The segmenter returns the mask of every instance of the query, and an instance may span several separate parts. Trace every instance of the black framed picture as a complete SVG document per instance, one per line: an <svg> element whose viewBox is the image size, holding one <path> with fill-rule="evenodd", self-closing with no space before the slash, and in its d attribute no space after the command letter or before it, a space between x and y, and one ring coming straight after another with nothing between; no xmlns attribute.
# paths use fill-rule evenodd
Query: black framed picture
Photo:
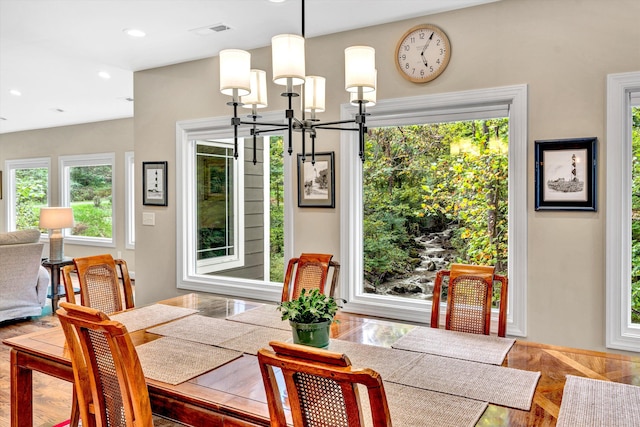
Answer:
<svg viewBox="0 0 640 427"><path fill-rule="evenodd" d="M535 210L574 210L597 211L597 160L597 138L593 137L583 138L535 141Z"/></svg>
<svg viewBox="0 0 640 427"><path fill-rule="evenodd" d="M298 154L297 160L298 170L298 207L318 207L335 208L335 183L334 160L334 152L323 152L321 153L315 153L315 163L313 163L311 154L306 154L304 163L302 154Z"/></svg>
<svg viewBox="0 0 640 427"><path fill-rule="evenodd" d="M142 162L143 172L143 205L167 206L168 202L167 195L167 161L162 161L158 162Z"/></svg>

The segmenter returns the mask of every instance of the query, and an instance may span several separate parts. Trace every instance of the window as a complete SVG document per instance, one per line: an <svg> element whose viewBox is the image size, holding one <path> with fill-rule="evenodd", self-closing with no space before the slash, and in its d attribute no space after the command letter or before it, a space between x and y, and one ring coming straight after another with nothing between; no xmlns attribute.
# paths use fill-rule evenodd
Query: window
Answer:
<svg viewBox="0 0 640 427"><path fill-rule="evenodd" d="M290 181L290 157L282 155L282 136L257 136L257 164L252 161L253 138L242 132L238 142L240 148L238 159L234 158L233 130L227 118L178 122L177 130L178 225L178 288L277 301L281 293L284 259L288 259L290 244L285 243L290 237L289 227L291 191L283 184ZM282 113L266 113L265 120L282 120Z"/></svg>
<svg viewBox="0 0 640 427"><path fill-rule="evenodd" d="M60 156L59 163L61 192L61 206L71 206L74 213L75 227L70 230L65 230L65 240L70 243L103 246L114 246L114 221L115 213L113 171L114 172L115 157L113 153L102 154L71 156Z"/></svg>
<svg viewBox="0 0 640 427"><path fill-rule="evenodd" d="M526 226L526 161L527 155L526 86L511 86L499 88L384 101L378 103L367 120L368 128L463 121L505 117L509 118L508 189L508 266L510 286L509 298L508 331L510 335L526 336L526 258L527 239ZM341 280L350 286L339 286L340 296L348 300L344 310L411 321L424 321L426 312L430 311L430 302L418 299L391 297L364 292L363 281L364 263L363 226L363 167L354 149L346 149L341 152L342 200L342 234L348 236L341 241L342 267ZM342 146L347 147L357 147L356 136L343 132ZM355 108L344 104L342 115L345 119L355 114Z"/></svg>
<svg viewBox="0 0 640 427"><path fill-rule="evenodd" d="M135 173L134 152L126 152L125 155L125 249L135 249Z"/></svg>
<svg viewBox="0 0 640 427"><path fill-rule="evenodd" d="M606 345L610 348L633 351L640 351L640 324L632 309L638 305L639 292L637 271L639 267L637 258L638 232L633 230L637 227L637 202L634 195L637 161L633 154L638 152L638 136L640 97L640 72L609 75L607 81L607 127L606 162L607 181L606 204L606 320Z"/></svg>
<svg viewBox="0 0 640 427"><path fill-rule="evenodd" d="M49 184L50 158L35 158L33 159L7 160L5 168L8 174L7 203L7 225L8 231L12 231L33 228L38 228L40 207L49 206Z"/></svg>

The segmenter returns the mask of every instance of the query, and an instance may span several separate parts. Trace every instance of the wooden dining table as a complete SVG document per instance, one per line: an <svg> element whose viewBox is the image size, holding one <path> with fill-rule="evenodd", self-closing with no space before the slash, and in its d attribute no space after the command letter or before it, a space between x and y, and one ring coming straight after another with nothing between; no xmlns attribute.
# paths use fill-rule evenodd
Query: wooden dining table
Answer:
<svg viewBox="0 0 640 427"><path fill-rule="evenodd" d="M640 357L636 357L542 344L517 340L507 354L501 366L542 373L534 392L530 411L489 404L477 423L478 426L554 426L557 421L567 375L572 375L627 384L640 384ZM154 414L195 426L269 426L269 415L262 381L256 355L244 354L234 360L182 383L174 385L147 378L147 383ZM60 327L3 340L11 349L11 427L31 427L33 422L33 401L32 372L37 371L68 381L73 381L73 372L63 333ZM386 347L390 347L416 326L382 319L339 312L339 323L332 325L331 338L358 343ZM217 318L224 318L261 306L260 303L220 297L208 294L189 294L158 302L162 304L198 310L199 315ZM158 339L158 335L142 330L130 333L136 346Z"/></svg>

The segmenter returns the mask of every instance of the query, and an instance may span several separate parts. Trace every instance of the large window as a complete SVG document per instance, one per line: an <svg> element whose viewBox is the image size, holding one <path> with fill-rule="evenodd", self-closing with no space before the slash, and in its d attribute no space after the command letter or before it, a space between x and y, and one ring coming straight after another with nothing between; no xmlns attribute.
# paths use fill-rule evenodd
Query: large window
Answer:
<svg viewBox="0 0 640 427"><path fill-rule="evenodd" d="M5 169L8 176L8 187L6 192L7 202L7 229L11 231L33 228L38 228L40 208L49 204L49 180L50 158L36 158L34 159L7 160Z"/></svg>
<svg viewBox="0 0 640 427"><path fill-rule="evenodd" d="M61 195L61 205L72 207L74 215L75 227L69 230L65 230L66 240L71 243L104 246L113 246L115 208L114 203L114 184L113 180L115 163L115 157L113 153L102 154L71 156L61 156L59 160Z"/></svg>
<svg viewBox="0 0 640 427"><path fill-rule="evenodd" d="M609 75L607 81L607 132L606 157L607 161L606 224L606 249L607 309L606 346L612 348L634 351L640 351L640 234L639 227L640 203L637 195L640 184L640 176L637 156L640 151L640 72Z"/></svg>
<svg viewBox="0 0 640 427"><path fill-rule="evenodd" d="M282 137L277 135L256 137L257 163L253 163L253 138L241 133L238 143L239 148L238 159L234 158L234 145L228 119L209 119L177 123L177 138L178 164L177 169L179 195L178 200L178 288L277 301L280 297L285 259L291 256L288 252L290 245L286 240L291 235L285 225L290 215L291 197L285 182L290 182L290 158L282 155ZM282 114L266 113L274 115L270 120L281 120Z"/></svg>
<svg viewBox="0 0 640 427"><path fill-rule="evenodd" d="M502 200L508 200L508 206L499 209L506 215L508 248L506 260L499 259L499 250L487 263L494 262L507 269L510 285L509 299L508 330L509 335L526 335L526 252L527 244L526 221L526 155L527 151L526 110L526 85L393 100L384 100L378 103L366 121L369 129L380 128L404 129L416 125L426 132L435 125L446 123L489 124L488 119L508 118L508 193ZM356 155L357 150L345 148L341 153L342 216L341 262L342 266L341 281L350 285L338 288L342 297L348 300L344 310L405 320L424 322L430 310L430 302L419 298L404 298L394 295L373 293L365 289L365 272L370 271L366 264L365 252L373 240L366 235L371 229L365 222L370 212L363 202L369 195L365 194L367 163L364 167ZM421 196L434 197L439 195L419 183L415 183L415 192L425 192ZM355 147L357 143L354 136L344 132L342 147ZM355 108L346 104L343 108L343 119L355 114ZM464 160L464 156L453 156L450 146L447 153L449 159ZM415 159L426 156L418 150L407 155ZM393 206L393 210L402 210L401 198ZM383 172L384 167L370 169L370 173ZM414 197L407 187L407 197ZM458 144L458 148L464 148L465 144ZM392 144L402 144L398 139ZM447 178L442 176L435 178L443 180ZM399 171L410 174L410 170ZM471 155L466 163L472 162ZM495 127L489 133L497 131ZM406 133L402 137L411 137ZM452 167L465 166L461 164Z"/></svg>

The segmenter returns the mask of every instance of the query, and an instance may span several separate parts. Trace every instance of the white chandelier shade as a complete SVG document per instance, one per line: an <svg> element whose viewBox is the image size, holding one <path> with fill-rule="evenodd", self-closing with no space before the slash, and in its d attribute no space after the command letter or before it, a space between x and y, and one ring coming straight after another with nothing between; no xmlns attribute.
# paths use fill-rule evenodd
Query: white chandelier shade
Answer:
<svg viewBox="0 0 640 427"><path fill-rule="evenodd" d="M377 88L376 90L369 92L350 92L350 103L357 106L360 102L358 101L363 101L363 105L366 107L371 107L376 105L377 101ZM377 70L374 70L375 74L375 83L376 89L377 87Z"/></svg>
<svg viewBox="0 0 640 427"><path fill-rule="evenodd" d="M249 95L242 96L241 100L243 108L264 108L268 106L267 98L267 94L266 71L257 69L252 69L250 73L250 87L251 91Z"/></svg>
<svg viewBox="0 0 640 427"><path fill-rule="evenodd" d="M282 34L272 37L272 57L273 83L280 85L287 85L290 78L291 85L296 86L305 83L305 40L302 36L290 34Z"/></svg>
<svg viewBox="0 0 640 427"><path fill-rule="evenodd" d="M251 59L250 53L242 50L234 49L226 49L220 51L219 55L220 63L220 90L222 94L233 96L241 96L248 95L251 91L250 83ZM237 89L237 93L233 92Z"/></svg>
<svg viewBox="0 0 640 427"><path fill-rule="evenodd" d="M325 111L325 90L326 78L319 76L307 76L304 86L304 111L312 113L320 113Z"/></svg>
<svg viewBox="0 0 640 427"><path fill-rule="evenodd" d="M375 49L368 46L353 46L345 49L345 89L349 92L358 92L360 88L365 92L370 92L376 89L375 54Z"/></svg>

